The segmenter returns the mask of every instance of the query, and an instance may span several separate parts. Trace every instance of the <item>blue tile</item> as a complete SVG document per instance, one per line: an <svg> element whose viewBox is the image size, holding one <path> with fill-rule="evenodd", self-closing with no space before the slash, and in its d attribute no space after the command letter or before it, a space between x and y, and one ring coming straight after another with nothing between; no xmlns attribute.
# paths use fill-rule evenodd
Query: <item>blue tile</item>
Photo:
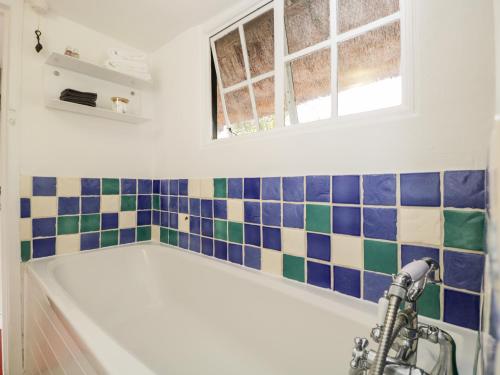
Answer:
<svg viewBox="0 0 500 375"><path fill-rule="evenodd" d="M244 198L247 199L260 199L260 178L245 178L244 181Z"/></svg>
<svg viewBox="0 0 500 375"><path fill-rule="evenodd" d="M187 196L188 194L188 180L186 179L180 179L179 182L179 195L182 196Z"/></svg>
<svg viewBox="0 0 500 375"><path fill-rule="evenodd" d="M371 205L394 206L396 205L396 174L380 174L378 175L367 175L363 176L363 190L364 194L363 201L365 205Z"/></svg>
<svg viewBox="0 0 500 375"><path fill-rule="evenodd" d="M243 195L243 180L240 178L229 178L228 181L228 198L238 199L242 199Z"/></svg>
<svg viewBox="0 0 500 375"><path fill-rule="evenodd" d="M189 250L199 253L201 252L201 238L200 236L191 234L189 240Z"/></svg>
<svg viewBox="0 0 500 375"><path fill-rule="evenodd" d="M260 224L261 221L260 202L256 202L246 201L244 203L244 221L249 223Z"/></svg>
<svg viewBox="0 0 500 375"><path fill-rule="evenodd" d="M475 295L452 290L446 289L444 291L444 320L445 322L457 325L478 331L480 318L480 299L479 295Z"/></svg>
<svg viewBox="0 0 500 375"><path fill-rule="evenodd" d="M170 213L169 216L169 228L176 229L178 229L178 214L174 213Z"/></svg>
<svg viewBox="0 0 500 375"><path fill-rule="evenodd" d="M56 196L56 177L33 177L32 182L33 196Z"/></svg>
<svg viewBox="0 0 500 375"><path fill-rule="evenodd" d="M190 216L190 232L196 234L200 234L201 228L201 221L200 217L194 216Z"/></svg>
<svg viewBox="0 0 500 375"><path fill-rule="evenodd" d="M37 258L50 256L55 255L56 237L51 237L53 238L34 239L33 242L33 258Z"/></svg>
<svg viewBox="0 0 500 375"><path fill-rule="evenodd" d="M119 218L118 213L103 213L101 216L101 229L104 230L117 229L119 225Z"/></svg>
<svg viewBox="0 0 500 375"><path fill-rule="evenodd" d="M340 293L352 296L360 299L361 293L361 274L359 270L352 269L336 266L334 266L333 277L334 275L334 290Z"/></svg>
<svg viewBox="0 0 500 375"><path fill-rule="evenodd" d="M178 235L178 241L179 247L185 249L189 249L189 236L187 233L179 232Z"/></svg>
<svg viewBox="0 0 500 375"><path fill-rule="evenodd" d="M207 218L213 218L213 201L211 200L201 200L201 216Z"/></svg>
<svg viewBox="0 0 500 375"><path fill-rule="evenodd" d="M189 200L190 210L190 214L193 215L197 216L201 216L201 203L200 199L194 198L190 198Z"/></svg>
<svg viewBox="0 0 500 375"><path fill-rule="evenodd" d="M204 219L201 220L201 227L202 235L206 237L213 237L213 220L204 218Z"/></svg>
<svg viewBox="0 0 500 375"><path fill-rule="evenodd" d="M304 177L283 177L283 200L287 202L304 202Z"/></svg>
<svg viewBox="0 0 500 375"><path fill-rule="evenodd" d="M267 177L262 179L262 200L277 200L277 201L281 200L281 177Z"/></svg>
<svg viewBox="0 0 500 375"><path fill-rule="evenodd" d="M121 229L120 232L120 244L126 244L135 242L135 236L136 232L134 228L129 228L131 229Z"/></svg>
<svg viewBox="0 0 500 375"><path fill-rule="evenodd" d="M100 197L82 197L81 208L82 214L88 214L99 213L100 211Z"/></svg>
<svg viewBox="0 0 500 375"><path fill-rule="evenodd" d="M29 198L21 198L20 203L20 217L23 218L27 218L31 217L31 202Z"/></svg>
<svg viewBox="0 0 500 375"><path fill-rule="evenodd" d="M152 196L150 195L138 195L137 204L137 209L140 210L150 210L152 207Z"/></svg>
<svg viewBox="0 0 500 375"><path fill-rule="evenodd" d="M137 194L137 180L135 179L121 179L121 194Z"/></svg>
<svg viewBox="0 0 500 375"><path fill-rule="evenodd" d="M228 248L228 260L233 263L235 263L241 265L243 264L243 250L242 245L237 244L229 243Z"/></svg>
<svg viewBox="0 0 500 375"><path fill-rule="evenodd" d="M169 193L169 180L160 180L160 194L163 195L168 195Z"/></svg>
<svg viewBox="0 0 500 375"><path fill-rule="evenodd" d="M244 248L245 252L244 261L244 265L251 268L259 270L261 269L261 252L260 248L258 248L251 246L245 246Z"/></svg>
<svg viewBox="0 0 500 375"><path fill-rule="evenodd" d="M179 197L179 213L185 213L185 214L189 213L189 199L186 197Z"/></svg>
<svg viewBox="0 0 500 375"><path fill-rule="evenodd" d="M265 225L262 229L263 245L264 248L281 251L281 229L279 228L265 227Z"/></svg>
<svg viewBox="0 0 500 375"><path fill-rule="evenodd" d="M178 212L179 206L179 200L178 196L169 196L169 211L174 212Z"/></svg>
<svg viewBox="0 0 500 375"><path fill-rule="evenodd" d="M150 214L152 214L151 210L146 210L142 211L138 211L137 214L137 225L140 226L151 225L152 215Z"/></svg>
<svg viewBox="0 0 500 375"><path fill-rule="evenodd" d="M153 181L148 179L142 179L138 180L138 193L141 194L152 194L153 192Z"/></svg>
<svg viewBox="0 0 500 375"><path fill-rule="evenodd" d="M304 204L291 204L283 203L283 227L303 229L304 227Z"/></svg>
<svg viewBox="0 0 500 375"><path fill-rule="evenodd" d="M169 213L165 211L162 211L160 214L160 225L163 227L169 227Z"/></svg>
<svg viewBox="0 0 500 375"><path fill-rule="evenodd" d="M355 236L360 236L361 230L361 211L359 207L355 207L333 206L332 209L332 229L333 233L339 234L343 234Z"/></svg>
<svg viewBox="0 0 500 375"><path fill-rule="evenodd" d="M418 246L410 245L401 245L401 263L402 267L415 260L419 260L426 257L431 258L440 263L439 256L439 249L435 248Z"/></svg>
<svg viewBox="0 0 500 375"><path fill-rule="evenodd" d="M356 175L354 176L334 176L332 179L332 201L335 203L356 204L360 204L360 177Z"/></svg>
<svg viewBox="0 0 500 375"><path fill-rule="evenodd" d="M475 170L477 171L450 171L444 173L444 207L467 208L474 208L485 209L485 171Z"/></svg>
<svg viewBox="0 0 500 375"><path fill-rule="evenodd" d="M445 285L460 289L464 289L476 292L480 292L484 273L484 256L481 254L472 254L445 250L444 253L444 281Z"/></svg>
<svg viewBox="0 0 500 375"><path fill-rule="evenodd" d="M261 247L261 230L259 225L257 225L245 224L244 227L245 243L251 245L257 246Z"/></svg>
<svg viewBox="0 0 500 375"><path fill-rule="evenodd" d="M227 219L227 201L225 200L214 200L214 217L216 218L223 219Z"/></svg>
<svg viewBox="0 0 500 375"><path fill-rule="evenodd" d="M330 202L331 186L331 178L328 176L306 176L306 200L309 202Z"/></svg>
<svg viewBox="0 0 500 375"><path fill-rule="evenodd" d="M80 214L80 198L78 197L59 197L58 200L58 215L71 215Z"/></svg>
<svg viewBox="0 0 500 375"><path fill-rule="evenodd" d="M364 208L363 213L364 222L363 223L363 229L365 237L378 239L382 239L395 241L397 233L397 213L396 209L382 208Z"/></svg>
<svg viewBox="0 0 500 375"><path fill-rule="evenodd" d="M227 243L228 242L215 240L214 243L214 256L219 259L223 260L227 260L228 254L228 250Z"/></svg>
<svg viewBox="0 0 500 375"><path fill-rule="evenodd" d="M160 194L160 180L153 180L153 194Z"/></svg>
<svg viewBox="0 0 500 375"><path fill-rule="evenodd" d="M175 179L176 180L169 180L169 194L173 196L175 196L179 195L179 180Z"/></svg>
<svg viewBox="0 0 500 375"><path fill-rule="evenodd" d="M401 205L406 206L428 206L437 207L441 204L440 181L440 174L436 172L437 173L418 173L402 174L400 175L401 195Z"/></svg>
<svg viewBox="0 0 500 375"><path fill-rule="evenodd" d="M160 209L163 211L168 211L169 197L167 196L161 195L160 198Z"/></svg>
<svg viewBox="0 0 500 375"><path fill-rule="evenodd" d="M98 233L87 233L81 234L80 241L80 249L81 251L97 249L100 247L100 233L96 232Z"/></svg>
<svg viewBox="0 0 500 375"><path fill-rule="evenodd" d="M318 287L331 289L331 266L310 261L307 261L307 283Z"/></svg>
<svg viewBox="0 0 500 375"><path fill-rule="evenodd" d="M153 225L160 225L160 211L154 210L152 212L152 221Z"/></svg>
<svg viewBox="0 0 500 375"><path fill-rule="evenodd" d="M96 196L101 195L101 180L98 178L82 178L81 181L81 195L86 196Z"/></svg>
<svg viewBox="0 0 500 375"><path fill-rule="evenodd" d="M378 303L376 302L383 296L385 291L388 290L392 282L392 276L386 275L364 271L363 274L363 299Z"/></svg>
<svg viewBox="0 0 500 375"><path fill-rule="evenodd" d="M202 253L208 256L213 256L214 252L214 248L213 239L209 238L202 237L202 244L201 242L202 248Z"/></svg>
<svg viewBox="0 0 500 375"><path fill-rule="evenodd" d="M262 202L262 221L264 225L281 226L281 203Z"/></svg>
<svg viewBox="0 0 500 375"><path fill-rule="evenodd" d="M327 261L331 261L331 238L329 235L325 235L313 233L307 233L307 257Z"/></svg>
<svg viewBox="0 0 500 375"><path fill-rule="evenodd" d="M44 218L40 219L32 219L32 232L33 238L40 237L50 237L56 235L56 218Z"/></svg>

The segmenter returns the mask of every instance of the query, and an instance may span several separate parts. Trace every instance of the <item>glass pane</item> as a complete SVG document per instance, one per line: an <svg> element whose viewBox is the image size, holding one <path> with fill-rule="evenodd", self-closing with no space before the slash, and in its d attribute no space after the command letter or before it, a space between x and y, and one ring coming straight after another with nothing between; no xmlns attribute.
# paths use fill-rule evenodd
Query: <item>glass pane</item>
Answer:
<svg viewBox="0 0 500 375"><path fill-rule="evenodd" d="M252 20L244 25L246 44L248 53L251 76L255 77L273 70L274 68L274 17L273 10L272 10Z"/></svg>
<svg viewBox="0 0 500 375"><path fill-rule="evenodd" d="M225 95L226 105L228 115L231 126L231 132L237 135L244 133L255 132L258 130L254 120L252 106L248 87L230 92Z"/></svg>
<svg viewBox="0 0 500 375"><path fill-rule="evenodd" d="M399 0L338 0L337 11L338 17L338 33L342 33L369 23L397 12L399 9Z"/></svg>
<svg viewBox="0 0 500 375"><path fill-rule="evenodd" d="M228 131L225 121L225 119L220 92L218 85L217 86L217 119L216 117L217 125L217 137L218 139L222 138L226 138L231 135Z"/></svg>
<svg viewBox="0 0 500 375"><path fill-rule="evenodd" d="M285 48L288 48L287 54L290 54L328 39L330 34L329 0L285 0L285 23L286 39Z"/></svg>
<svg viewBox="0 0 500 375"><path fill-rule="evenodd" d="M285 72L285 80L287 85L285 99L285 125L310 122L318 120L331 118L331 50L327 48L298 59L286 64Z"/></svg>
<svg viewBox="0 0 500 375"><path fill-rule="evenodd" d="M215 41L215 46L223 87L226 88L246 80L246 76L243 57L241 41L238 29L236 29L223 37Z"/></svg>
<svg viewBox="0 0 500 375"><path fill-rule="evenodd" d="M259 128L262 130L268 130L274 128L275 124L275 111L274 80L274 76L260 81L254 84L253 87L256 103L256 107L259 120Z"/></svg>
<svg viewBox="0 0 500 375"><path fill-rule="evenodd" d="M400 25L399 21L374 30L353 39L340 43L338 47L338 103L339 115L343 115L362 112L394 106L401 104L402 96L400 68L401 51L400 38Z"/></svg>

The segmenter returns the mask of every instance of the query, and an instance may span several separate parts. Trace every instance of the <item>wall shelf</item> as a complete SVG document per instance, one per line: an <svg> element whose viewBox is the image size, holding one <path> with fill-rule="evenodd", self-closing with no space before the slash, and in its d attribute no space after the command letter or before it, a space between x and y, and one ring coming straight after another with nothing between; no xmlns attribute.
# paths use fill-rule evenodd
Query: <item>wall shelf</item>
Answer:
<svg viewBox="0 0 500 375"><path fill-rule="evenodd" d="M69 102L64 101L57 99L46 99L46 107L58 110L82 114L83 115L98 117L119 121L128 123L137 124L143 123L149 121L150 119L138 116L131 114L124 114L118 113L108 109L96 107L92 107Z"/></svg>
<svg viewBox="0 0 500 375"><path fill-rule="evenodd" d="M49 56L46 61L46 64L57 67L73 71L74 72L87 75L92 77L122 85L140 89L151 87L151 82L122 73L113 70L62 54L53 52Z"/></svg>

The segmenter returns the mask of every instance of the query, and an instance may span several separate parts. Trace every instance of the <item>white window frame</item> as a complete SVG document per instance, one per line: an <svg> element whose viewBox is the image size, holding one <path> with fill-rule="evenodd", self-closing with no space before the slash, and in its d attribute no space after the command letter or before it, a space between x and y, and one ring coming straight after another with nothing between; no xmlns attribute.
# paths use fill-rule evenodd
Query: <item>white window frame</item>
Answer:
<svg viewBox="0 0 500 375"><path fill-rule="evenodd" d="M281 136L281 132L293 133L307 132L346 127L370 125L390 120L395 120L414 116L414 79L413 28L414 0L400 0L400 11L341 34L337 34L337 0L330 0L330 38L317 44L285 56L284 0L264 0L249 8L241 9L238 15L226 18L226 22L219 23L219 27L210 28L204 35L203 41L208 58L204 62L206 66L208 88L211 88L210 59L213 50L217 77L226 124L230 124L226 109L224 94L244 87L253 90L253 83L274 76L275 86L275 129L268 130L220 139L213 138L212 96L207 102L209 124L204 132L203 143L236 142L246 139ZM338 115L337 70L338 43L351 39L396 21L400 20L401 40L401 55L400 68L402 83L402 98L401 105L341 116ZM286 63L325 48L331 48L331 117L327 119L285 126L285 69ZM274 71L250 79L248 57L243 29L244 24L270 10L274 8L274 48L275 56ZM246 80L223 90L214 43L218 39L237 29L239 29L245 62ZM254 120L259 126L254 97L250 90ZM211 89L205 90L211 94Z"/></svg>

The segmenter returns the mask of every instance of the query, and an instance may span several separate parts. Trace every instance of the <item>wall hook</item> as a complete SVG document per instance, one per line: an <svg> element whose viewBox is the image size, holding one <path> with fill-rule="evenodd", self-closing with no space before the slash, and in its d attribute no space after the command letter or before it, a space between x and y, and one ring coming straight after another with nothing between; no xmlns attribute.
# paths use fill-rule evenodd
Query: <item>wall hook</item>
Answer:
<svg viewBox="0 0 500 375"><path fill-rule="evenodd" d="M37 43L35 47L36 52L39 53L43 48L42 44L40 42L40 38L42 34L40 30L38 28L36 31L35 29L36 40L37 38Z"/></svg>

